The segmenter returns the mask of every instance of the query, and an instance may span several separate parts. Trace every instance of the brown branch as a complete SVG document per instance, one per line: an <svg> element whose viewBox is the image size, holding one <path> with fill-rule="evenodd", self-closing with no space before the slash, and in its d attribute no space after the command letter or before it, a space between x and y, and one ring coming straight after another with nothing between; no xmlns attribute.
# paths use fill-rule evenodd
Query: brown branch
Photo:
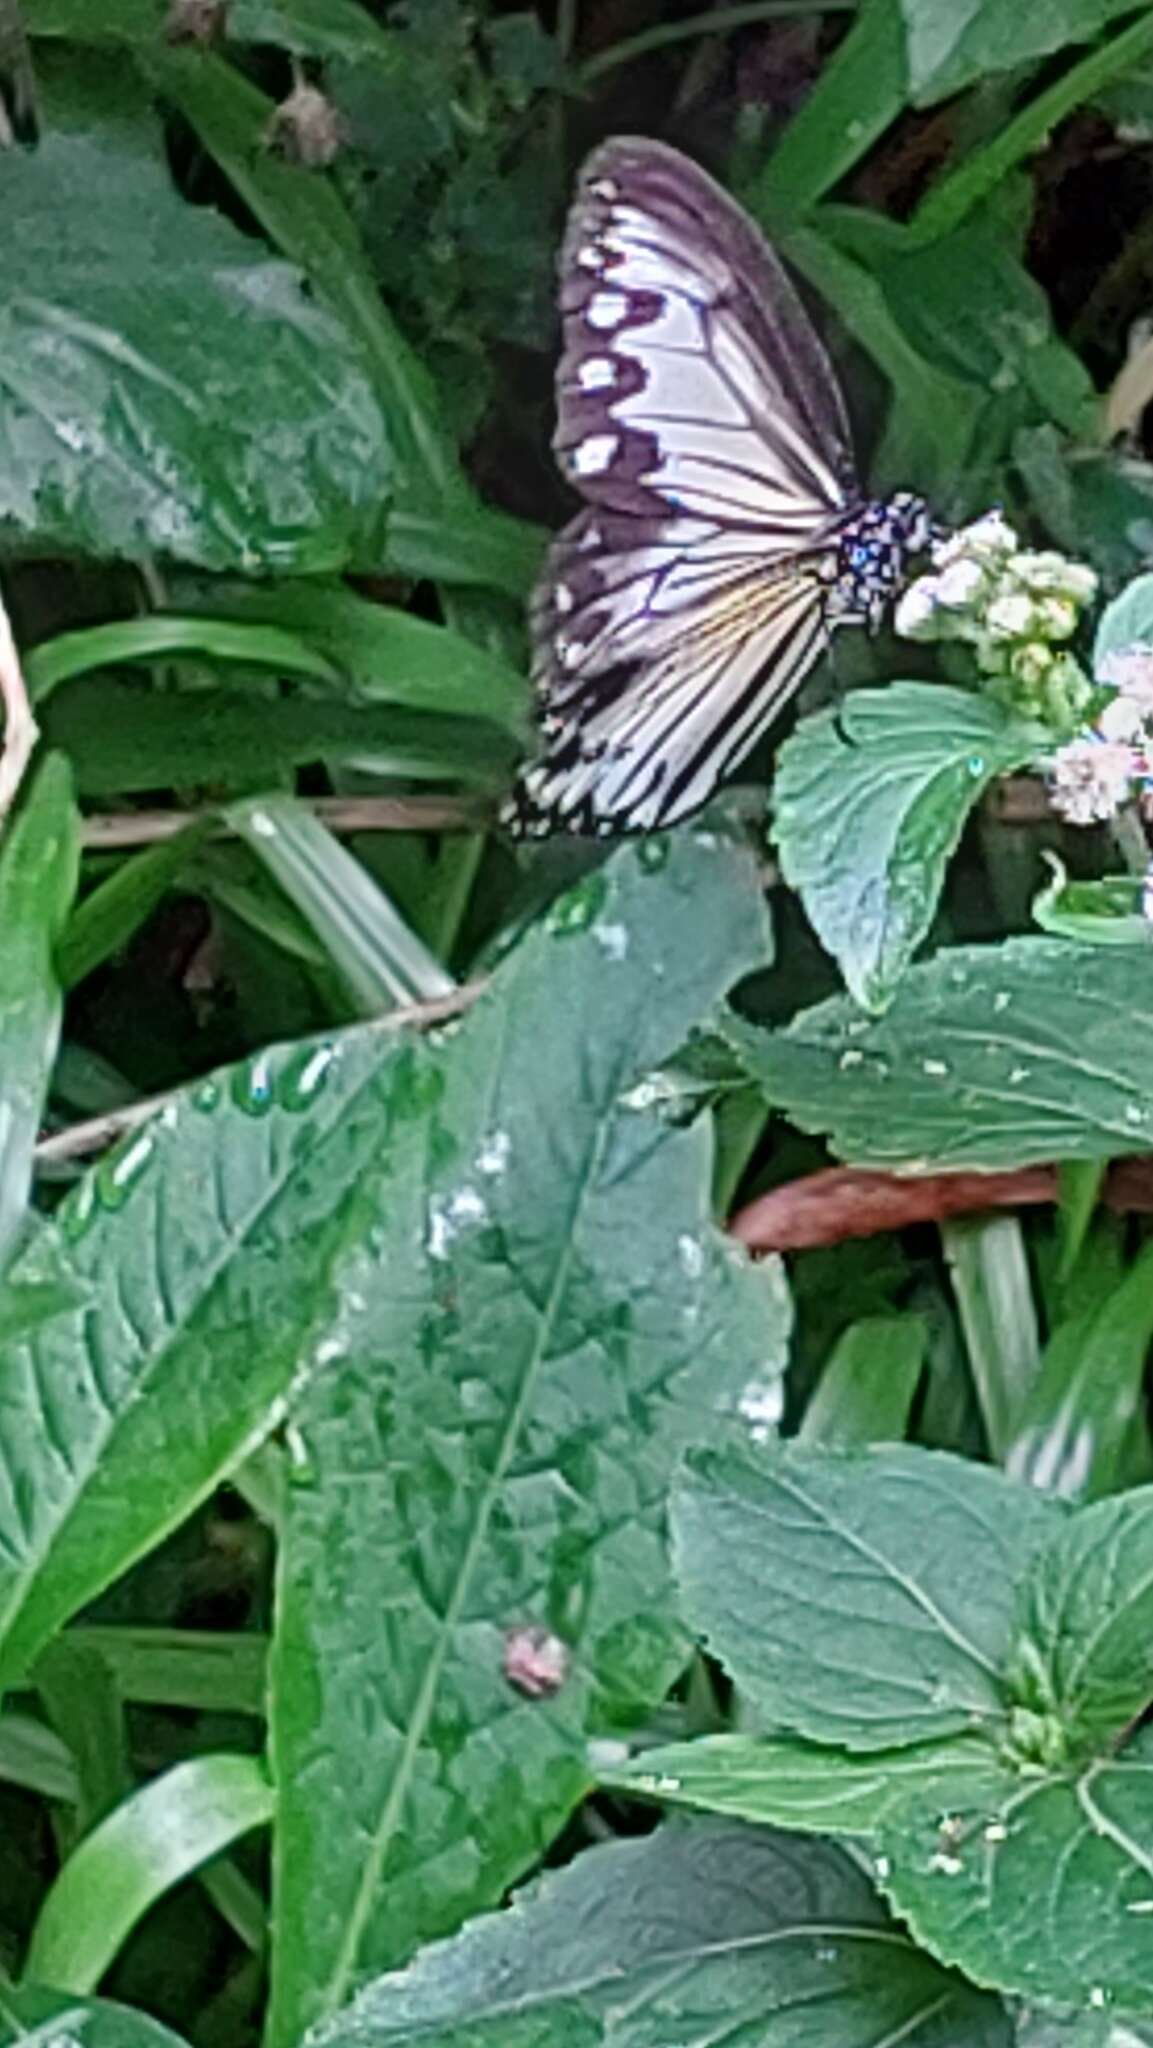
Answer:
<svg viewBox="0 0 1153 2048"><path fill-rule="evenodd" d="M146 1122L196 1084L194 1080L177 1089L154 1095L69 1127L40 1140L34 1151L35 1164L40 1167L78 1159L102 1152L121 1137ZM385 1032L409 1028L427 1030L458 1017L470 1009L488 985L487 978L479 978L456 987L443 996L393 1009L373 1021L371 1028Z"/></svg>
<svg viewBox="0 0 1153 2048"><path fill-rule="evenodd" d="M834 1167L789 1182L744 1206L729 1222L730 1233L755 1254L810 1249L965 1214L1057 1201L1058 1183L1056 1166L1042 1165L999 1173L962 1172L917 1176ZM1153 1157L1136 1156L1116 1161L1108 1171L1102 1197L1108 1207L1123 1212L1153 1213Z"/></svg>
<svg viewBox="0 0 1153 2048"><path fill-rule="evenodd" d="M342 834L383 831L474 830L485 824L484 807L464 799L441 796L394 798L340 796L310 800L309 809L333 831ZM231 829L225 818L207 809L200 811L161 810L90 815L83 823L83 843L89 851L128 850L170 839L191 824L205 817L215 817L214 836L228 836Z"/></svg>

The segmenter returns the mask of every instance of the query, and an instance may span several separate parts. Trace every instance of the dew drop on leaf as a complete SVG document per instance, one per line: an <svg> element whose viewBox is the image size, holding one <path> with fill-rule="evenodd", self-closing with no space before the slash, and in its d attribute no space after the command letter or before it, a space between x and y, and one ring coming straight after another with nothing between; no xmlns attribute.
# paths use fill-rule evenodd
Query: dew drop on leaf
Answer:
<svg viewBox="0 0 1153 2048"><path fill-rule="evenodd" d="M154 1139L149 1133L141 1133L125 1147L114 1152L99 1163L94 1178L98 1198L104 1209L115 1210L121 1209L149 1166L155 1149Z"/></svg>
<svg viewBox="0 0 1153 2048"><path fill-rule="evenodd" d="M607 885L602 875L597 874L588 877L576 887L563 894L551 908L546 919L546 929L551 935L563 937L586 931L592 924L606 900Z"/></svg>
<svg viewBox="0 0 1153 2048"><path fill-rule="evenodd" d="M192 1091L191 1102L194 1109L205 1114L215 1111L221 1101L221 1089L217 1080L210 1077L197 1085Z"/></svg>
<svg viewBox="0 0 1153 2048"><path fill-rule="evenodd" d="M311 1048L300 1060L291 1064L281 1077L278 1090L279 1100L287 1110L303 1110L313 1102L323 1089L336 1056L335 1049L330 1043Z"/></svg>
<svg viewBox="0 0 1153 2048"><path fill-rule="evenodd" d="M270 1063L265 1055L259 1055L237 1069L232 1079L232 1097L237 1106L249 1115L263 1116L272 1108L274 1093Z"/></svg>
<svg viewBox="0 0 1153 2048"><path fill-rule="evenodd" d="M97 1192L95 1175L91 1174L79 1184L71 1198L62 1205L58 1213L59 1227L64 1238L70 1242L76 1242L86 1234L98 1211Z"/></svg>

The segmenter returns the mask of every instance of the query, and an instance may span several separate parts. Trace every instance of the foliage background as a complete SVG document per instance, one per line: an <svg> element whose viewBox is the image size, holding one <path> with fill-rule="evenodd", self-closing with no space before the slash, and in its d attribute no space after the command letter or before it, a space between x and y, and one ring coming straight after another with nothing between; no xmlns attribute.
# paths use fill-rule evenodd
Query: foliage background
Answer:
<svg viewBox="0 0 1153 2048"><path fill-rule="evenodd" d="M1060 829L1022 769L1036 747L941 651L854 639L806 686L763 827L767 745L712 815L666 840L514 853L491 819L531 725L522 604L566 499L549 458L555 243L575 163L608 133L657 133L708 162L765 225L809 294L848 390L869 487L917 486L956 522L999 502L1023 532L1091 564L1149 642L1153 476L1142 432L1152 387L1153 11L1104 1L766 0L705 10L600 0L529 9L449 0L1 1L0 571L43 741L0 854L0 2038L123 2048L360 2042L645 2044L822 2041L1117 2048L1153 2038L1147 1782L1150 1270L1139 1175L1105 1180L1110 1161L1153 1150L1147 1035L1153 965L1131 898L1083 891L1125 862L1126 841ZM835 1161L919 1178L908 1227L783 1231L812 1175ZM1035 1181L988 1182L952 1221L939 1173L1048 1170ZM1032 911L1054 849L1073 878L1039 935ZM849 1651L844 1599L866 1547L873 1562Z"/></svg>

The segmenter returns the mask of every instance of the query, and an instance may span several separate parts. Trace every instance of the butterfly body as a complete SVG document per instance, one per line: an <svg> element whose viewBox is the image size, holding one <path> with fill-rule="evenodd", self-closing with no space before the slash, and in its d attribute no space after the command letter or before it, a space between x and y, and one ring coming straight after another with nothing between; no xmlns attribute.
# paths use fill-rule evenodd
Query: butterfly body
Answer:
<svg viewBox="0 0 1153 2048"><path fill-rule="evenodd" d="M556 456L585 505L554 544L531 611L543 751L523 772L507 813L519 833L647 831L691 814L752 745L819 656L835 627L853 620L873 628L934 529L924 502L908 493L870 502L857 482L843 406L827 357L787 278L753 223L700 168L659 143L621 138L596 151L580 178L561 257L563 346L557 381Z"/></svg>

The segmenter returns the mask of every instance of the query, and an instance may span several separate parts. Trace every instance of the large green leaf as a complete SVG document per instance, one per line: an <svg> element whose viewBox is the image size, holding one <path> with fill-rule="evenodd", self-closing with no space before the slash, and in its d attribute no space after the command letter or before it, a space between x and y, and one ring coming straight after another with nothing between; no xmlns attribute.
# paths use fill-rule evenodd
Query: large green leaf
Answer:
<svg viewBox="0 0 1153 2048"><path fill-rule="evenodd" d="M842 1453L766 1443L753 1450L694 1451L674 1497L675 1564L686 1616L729 1671L763 1725L854 1750L873 1751L984 1729L994 1736L1006 1726L1008 1708L1003 1677L1013 1625L1015 1584L1033 1552L1062 1518L1060 1505L991 1471L940 1453L897 1447L874 1453Z"/></svg>
<svg viewBox="0 0 1153 2048"><path fill-rule="evenodd" d="M957 92L984 75L1005 71L1046 56L1068 44L1092 40L1113 17L1131 11L1127 0L1047 0L1043 7L1006 6L1003 0L901 0L906 27L910 90L915 101L924 106Z"/></svg>
<svg viewBox="0 0 1153 2048"><path fill-rule="evenodd" d="M3 2048L134 2048L184 2048L183 2039L143 2013L126 2006L33 1988L12 1988L0 1987L0 2043Z"/></svg>
<svg viewBox="0 0 1153 2048"><path fill-rule="evenodd" d="M951 1778L989 1760L983 1740L964 1736L864 1754L788 1737L757 1737L739 1734L712 1736L644 1752L627 1766L605 1771L601 1781L614 1789L643 1795L669 1805L694 1808L756 1823L825 1834L872 1836L893 1808L946 1795Z"/></svg>
<svg viewBox="0 0 1153 2048"><path fill-rule="evenodd" d="M0 1267L6 1262L25 1223L32 1174L34 1145L42 1122L48 1085L59 1038L63 994L53 956L75 891L78 868L78 828L69 769L61 754L52 754L41 765L0 847L0 1102Z"/></svg>
<svg viewBox="0 0 1153 2048"><path fill-rule="evenodd" d="M499 727L476 720L402 710L390 705L351 703L300 695L273 698L241 690L155 691L102 677L86 677L60 688L46 703L41 723L48 740L71 755L79 789L90 796L207 784L219 790L251 790L256 779L269 782L286 769L320 761L372 760L383 774L497 787L507 780L517 749Z"/></svg>
<svg viewBox="0 0 1153 2048"><path fill-rule="evenodd" d="M363 1257L349 1267L345 1315L328 1340L339 1360L298 1414L300 1472L283 1537L279 1623L271 1672L271 1750L280 1789L271 2042L295 2042L302 2025L339 2006L359 1981L498 1896L537 1857L589 1783L588 1735L644 1712L660 1699L689 1649L673 1604L663 1522L671 1468L685 1442L747 1425L779 1397L787 1315L777 1272L751 1268L709 1223L709 1140L704 1126L675 1130L628 1098L736 977L766 954L764 914L750 851L715 831L644 841L564 896L500 971L497 985L439 1047L412 1058L374 1186L363 1193ZM547 1629L565 1676L535 1697L504 1675L510 1630Z"/></svg>
<svg viewBox="0 0 1153 2048"><path fill-rule="evenodd" d="M1153 1696L1153 1488L1144 1487L1086 1509L1072 1517L1033 1563L1022 1589L1018 1632L1011 1656L1011 1681L1016 1696L1038 1713L1055 1717L1073 1748L1106 1744L1145 1710Z"/></svg>
<svg viewBox="0 0 1153 2048"><path fill-rule="evenodd" d="M1141 1737L1118 1755L1103 1757L1068 1775L989 1768L970 1779L958 1771L938 1802L912 1803L881 1827L879 1840L885 1889L917 1938L940 1958L964 1969L976 1981L1027 1997L1153 2014L1153 1759L1147 1740Z"/></svg>
<svg viewBox="0 0 1153 2048"><path fill-rule="evenodd" d="M858 1164L919 1170L938 1167L995 1169L1057 1159L1099 1159L1153 1148L1153 1075L1146 1052L1146 1020L1153 1007L1153 952L1136 948L1101 949L1048 938L1021 937L997 945L955 948L909 970L887 1014L875 1020L840 997L801 1013L786 1030L770 1033L734 1018L725 1023L726 1034L771 1103L805 1130L826 1134L836 1153Z"/></svg>
<svg viewBox="0 0 1153 2048"><path fill-rule="evenodd" d="M180 201L163 166L159 126L122 86L123 71L88 55L81 76L63 71L38 150L0 154L0 209L7 224L0 308L0 532L9 545L105 556L156 553L218 569L317 569L371 562L378 553L391 464L385 425L360 345L331 313L307 298L298 272L266 256L217 212Z"/></svg>
<svg viewBox="0 0 1153 2048"><path fill-rule="evenodd" d="M830 1845L779 1837L769 1831L700 1823L666 1828L648 1840L596 1848L521 1897L509 1911L471 1925L453 1941L427 1950L408 1972L379 1980L348 2010L308 2037L308 2048L376 2048L418 2041L428 2048L664 2048L703 2048L727 2040L747 2048L811 2048L817 2023L821 2048L872 2048L899 2040L905 2048L1008 2048L1011 2028L1003 2007L935 1967L883 1918L869 1882L844 1854Z"/></svg>
<svg viewBox="0 0 1153 2048"><path fill-rule="evenodd" d="M839 707L802 722L780 751L774 789L775 833L785 878L799 893L820 939L837 960L851 995L868 1007L883 1008L931 922L949 860L972 807L994 777L1024 763L1036 749L1037 736L988 699L963 691L916 682L897 682L882 690L853 691Z"/></svg>

